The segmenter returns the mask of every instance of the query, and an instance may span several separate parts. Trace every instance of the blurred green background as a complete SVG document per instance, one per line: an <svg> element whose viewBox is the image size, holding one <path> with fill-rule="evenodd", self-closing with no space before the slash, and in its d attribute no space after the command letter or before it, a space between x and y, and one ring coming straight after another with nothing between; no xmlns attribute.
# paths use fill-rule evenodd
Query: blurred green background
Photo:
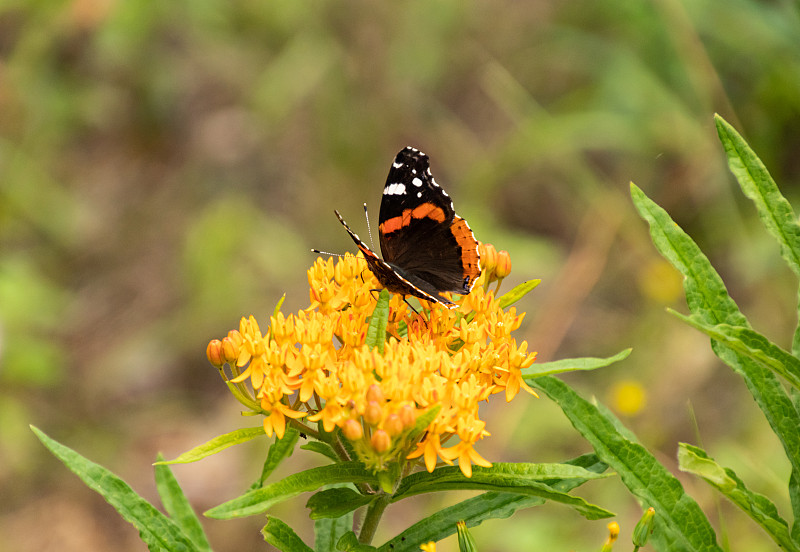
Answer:
<svg viewBox="0 0 800 552"><path fill-rule="evenodd" d="M711 116L717 111L743 133L796 207L800 177L800 21L796 1L703 0L482 2L184 1L162 2L5 0L0 8L0 497L0 551L145 550L134 529L44 450L27 428L31 423L117 473L148 499L157 500L150 465L159 450L169 458L220 433L258 422L238 416L239 408L205 358L205 346L252 313L263 323L283 292L286 312L309 305L305 271L315 258L309 248L351 252L354 246L333 215L335 207L362 233L361 203L368 202L374 223L388 167L398 149L411 144L430 154L433 170L479 238L511 253L514 269L509 284L538 277L544 281L518 308L528 313L519 333L543 359L609 355L634 346L630 359L605 371L569 377L570 384L608 404L683 481L733 550L772 550L773 544L701 483L676 473L675 454L679 439L700 444L790 514L784 488L789 474L782 452L740 381L713 357L706 339L665 313L665 305L685 310L678 278L658 257L627 196L631 179L671 213L709 255L754 326L787 348L795 321L796 283L727 170ZM589 449L547 400L520 396L511 406L499 401L486 409L492 436L477 449L494 461L560 461ZM598 550L606 535L605 521L588 522L566 508L550 504L474 529L481 550ZM238 495L259 475L266 439L174 471L199 511ZM216 550L267 549L258 533L264 519L204 523ZM618 513L625 541L641 511L617 479L580 488L579 493ZM415 499L410 508L389 509L377 543L431 511L460 497ZM310 523L301 498L275 510L310 543ZM646 393L642 408L625 406L637 389ZM315 461L298 452L285 472ZM439 550L455 550L453 539Z"/></svg>

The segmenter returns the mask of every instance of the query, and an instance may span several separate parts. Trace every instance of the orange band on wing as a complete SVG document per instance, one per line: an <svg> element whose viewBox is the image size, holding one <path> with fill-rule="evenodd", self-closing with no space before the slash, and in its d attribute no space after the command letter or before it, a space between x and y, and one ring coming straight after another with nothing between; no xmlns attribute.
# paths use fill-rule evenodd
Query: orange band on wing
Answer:
<svg viewBox="0 0 800 552"><path fill-rule="evenodd" d="M479 256L477 248L477 242L471 230L464 219L456 217L451 226L451 231L462 251L462 266L465 277L469 276L471 283L480 276L480 272Z"/></svg>
<svg viewBox="0 0 800 552"><path fill-rule="evenodd" d="M409 225L412 219L430 218L437 222L444 222L446 217L444 211L440 208L431 203L424 203L412 209L407 209L403 211L402 215L389 219L380 224L379 228L382 234L388 234Z"/></svg>
<svg viewBox="0 0 800 552"><path fill-rule="evenodd" d="M411 210L411 216L418 219L427 217L439 222L445 222L445 215L442 209L430 203L425 203Z"/></svg>

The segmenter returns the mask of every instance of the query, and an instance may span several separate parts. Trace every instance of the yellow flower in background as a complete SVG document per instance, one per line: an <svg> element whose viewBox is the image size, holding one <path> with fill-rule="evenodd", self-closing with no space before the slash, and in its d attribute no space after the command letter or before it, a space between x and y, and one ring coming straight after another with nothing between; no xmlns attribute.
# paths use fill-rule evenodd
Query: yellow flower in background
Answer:
<svg viewBox="0 0 800 552"><path fill-rule="evenodd" d="M359 460L375 471L384 470L389 463L422 457L426 468L432 472L439 460L451 465L457 458L462 472L470 477L473 465L492 466L474 448L489 432L479 414L479 403L501 392L509 402L521 389L536 395L522 379L521 370L533 364L536 354L527 351L527 342L518 343L511 335L524 318L513 306L504 311L489 284L506 276L511 266L506 251L499 256L492 246L481 244L481 258L488 261L470 295L455 299L458 306L453 309L421 301L423 308L416 314L400 295L391 296L383 352L368 345L367 329L376 308L378 283L360 256L346 255L338 260L319 258L308 271L310 307L295 314L276 312L263 332L254 317L243 318L238 330L208 344L208 358L226 378L240 402L264 416L264 432L282 437L289 422L312 438L339 428ZM231 378L222 370L225 362L231 367ZM426 416L423 427L417 427L420 416Z"/></svg>
<svg viewBox="0 0 800 552"><path fill-rule="evenodd" d="M637 282L642 294L649 299L659 304L671 304L683 296L683 277L675 268L664 259L658 258L644 264L638 271Z"/></svg>
<svg viewBox="0 0 800 552"><path fill-rule="evenodd" d="M615 383L611 389L611 403L615 409L623 415L632 416L636 415L644 408L647 398L647 394L645 388L640 382L632 380L622 380Z"/></svg>

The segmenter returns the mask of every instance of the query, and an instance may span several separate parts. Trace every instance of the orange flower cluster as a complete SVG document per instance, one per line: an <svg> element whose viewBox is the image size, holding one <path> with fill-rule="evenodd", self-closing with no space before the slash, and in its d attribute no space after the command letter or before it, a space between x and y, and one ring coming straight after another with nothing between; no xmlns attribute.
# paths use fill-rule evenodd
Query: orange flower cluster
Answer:
<svg viewBox="0 0 800 552"><path fill-rule="evenodd" d="M265 335L252 316L221 340L212 340L207 351L210 361L221 369L227 362L233 372L228 384L243 403L264 414L264 432L282 437L289 418L309 435L320 435L300 419L320 423L326 433L339 428L360 460L373 470L385 469L388 463L423 457L426 468L432 472L439 458L450 465L456 458L463 473L470 477L473 465L492 465L474 450L475 444L489 434L479 416L479 403L502 391L509 402L521 388L535 395L521 377L521 370L533 364L536 354L527 352L527 342L517 344L511 333L518 328L523 317L512 307L503 311L488 283L502 279L510 270L509 254L481 244L482 274L471 293L460 299L455 310L423 302L424 309L416 315L398 295L391 297L384 352L367 345L367 330L376 302L378 283L361 257L348 255L337 260L319 258L308 271L311 307L296 314L272 316ZM439 411L424 431L413 431L418 417L436 407ZM245 381L249 382L256 398L248 398ZM456 436L457 443L446 446Z"/></svg>

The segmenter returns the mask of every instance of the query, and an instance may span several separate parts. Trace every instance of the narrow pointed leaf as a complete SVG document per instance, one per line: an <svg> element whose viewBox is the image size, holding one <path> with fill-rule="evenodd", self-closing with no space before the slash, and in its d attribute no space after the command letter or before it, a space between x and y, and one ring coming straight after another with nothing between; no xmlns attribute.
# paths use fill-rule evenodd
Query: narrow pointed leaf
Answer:
<svg viewBox="0 0 800 552"><path fill-rule="evenodd" d="M164 508L172 521L176 523L182 531L195 545L199 551L210 552L211 548L204 532L200 521L192 508L169 467L165 465L156 465L155 470L156 486ZM158 460L163 459L159 453Z"/></svg>
<svg viewBox="0 0 800 552"><path fill-rule="evenodd" d="M279 465L292 454L300 435L299 431L293 428L287 428L282 438L278 439L276 435L276 441L270 446L262 471L259 481L254 484L253 488L257 488L262 487L268 478Z"/></svg>
<svg viewBox="0 0 800 552"><path fill-rule="evenodd" d="M522 283L514 287L499 298L501 308L504 309L510 306L522 298L528 293L537 287L541 283L541 279L534 279Z"/></svg>
<svg viewBox="0 0 800 552"><path fill-rule="evenodd" d="M796 274L800 275L800 227L791 205L783 196L766 168L755 153L733 127L717 115L715 120L719 136L728 157L729 167L737 179L745 195L753 201L761 219L769 233L778 241L782 257ZM790 496L794 497L800 495L800 467L794 463L789 485ZM794 537L800 542L800 499L792 501L796 521L793 530ZM800 356L800 323L795 330L792 345L792 353L796 356ZM798 301L798 319L800 319L800 295Z"/></svg>
<svg viewBox="0 0 800 552"><path fill-rule="evenodd" d="M301 449L311 451L326 457L336 462L339 460L339 459L334 451L331 446L326 443L319 441L310 441L305 444L300 446Z"/></svg>
<svg viewBox="0 0 800 552"><path fill-rule="evenodd" d="M614 514L579 497L576 497L547 485L553 481L566 479L585 480L608 477L577 466L562 464L512 464L496 463L490 468L474 467L471 478L465 477L457 467L445 467L436 469L433 473L419 472L404 478L397 491L392 497L392 503L417 494L450 490L477 490L503 492L529 496L535 496L570 506L588 519L597 519L614 516Z"/></svg>
<svg viewBox="0 0 800 552"><path fill-rule="evenodd" d="M742 480L731 470L720 466L701 449L681 442L678 455L679 465L681 470L701 477L718 490L727 498L739 507L749 516L784 550L798 552L800 548L792 539L787 522L781 518L775 505L765 496L748 490Z"/></svg>
<svg viewBox="0 0 800 552"><path fill-rule="evenodd" d="M374 500L375 496L365 496L348 487L338 487L320 491L314 494L306 503L306 508L311 510L309 517L315 520L325 518L338 518L357 509L362 506L368 504Z"/></svg>
<svg viewBox="0 0 800 552"><path fill-rule="evenodd" d="M231 446L245 442L261 436L265 435L263 426L248 428L243 428L217 437L184 453L172 460L156 462L154 465L188 463L195 462L202 459L219 452Z"/></svg>
<svg viewBox="0 0 800 552"><path fill-rule="evenodd" d="M180 552L187 552L199 550L179 526L134 492L128 484L108 470L97 464L90 461L69 448L52 439L32 425L32 430L44 445L72 471L82 479L87 486L102 496L121 516L138 530L141 538L151 551Z"/></svg>
<svg viewBox="0 0 800 552"><path fill-rule="evenodd" d="M308 547L292 529L285 522L273 517L269 517L268 522L261 531L266 542L283 552L315 552L312 548Z"/></svg>
<svg viewBox="0 0 800 552"><path fill-rule="evenodd" d="M735 129L716 114L715 121L719 137L726 152L730 169L737 179L744 194L754 202L760 217L767 230L779 242L781 255L794 272L800 276L800 226L791 205L783 196L763 163ZM800 498L794 498L800 496L800 463L795 456L794 446L786 435L778 434L792 462L792 471L789 484L789 492L792 502L795 520L793 531L794 538L800 543ZM798 324L793 335L792 346L793 355L800 357L800 324ZM794 420L773 416L766 413L776 433L775 424L795 422ZM798 299L797 316L800 321L800 293ZM762 395L761 391L756 391L753 396ZM785 406L785 402L780 398L781 406ZM768 391L765 395L778 393ZM794 412L800 412L796 407Z"/></svg>
<svg viewBox="0 0 800 552"><path fill-rule="evenodd" d="M770 341L764 336L750 328L733 326L726 324L709 325L701 318L697 316L685 316L670 309L669 312L719 342L738 353L742 354L751 360L783 377L796 388L800 390L800 360Z"/></svg>
<svg viewBox="0 0 800 552"><path fill-rule="evenodd" d="M727 156L730 169L738 181L743 192L755 205L762 222L768 231L779 243L782 256L793 271L800 277L800 226L790 204L781 193L777 185L762 162L737 131L720 116L716 114L715 121L719 137Z"/></svg>
<svg viewBox="0 0 800 552"><path fill-rule="evenodd" d="M370 349L377 347L380 354L383 354L386 337L386 331L388 324L390 294L385 288L380 292L378 300L371 316L366 336L366 344Z"/></svg>
<svg viewBox="0 0 800 552"><path fill-rule="evenodd" d="M684 275L684 288L688 304L693 313L700 314L710 324L726 323L737 326L749 326L744 316L728 293L723 281L711 265L708 259L690 237L684 233L662 208L649 199L638 187L631 183L631 195L635 206L641 215L650 226L650 232L653 243L664 258Z"/></svg>
<svg viewBox="0 0 800 552"><path fill-rule="evenodd" d="M629 356L632 350L628 348L613 356L606 358L593 358L589 357L585 358L567 359L541 363L535 363L528 368L522 370L522 374L525 379L534 378L546 375L551 375L579 370L592 370L608 366L625 359Z"/></svg>
<svg viewBox="0 0 800 552"><path fill-rule="evenodd" d="M791 205L784 197L765 166L737 131L720 116L716 114L715 121L719 137L727 156L730 169L736 178L744 194L752 200L767 231L779 242L781 255L795 274L800 275L800 227ZM792 353L800 357L800 325L798 325L793 336ZM798 297L798 317L800 319L800 297Z"/></svg>
<svg viewBox="0 0 800 552"><path fill-rule="evenodd" d="M723 282L708 260L691 238L680 229L663 209L650 200L639 188L631 183L631 195L637 209L650 226L651 237L659 252L684 275L684 287L688 305L693 314L709 325L726 324L733 326L749 328L749 324L727 292ZM772 372L720 342L714 341L711 346L716 355L741 376L774 432L782 443L795 475L800 473L800 434L797 430L800 425L800 415L778 379ZM790 489L790 496L800 491ZM794 476L791 481L797 482L800 478ZM795 514L800 518L800 511Z"/></svg>
<svg viewBox="0 0 800 552"><path fill-rule="evenodd" d="M229 519L263 513L276 504L305 492L313 491L325 485L337 483L376 483L376 478L372 473L366 470L360 462L348 462L309 469L287 477L277 482L269 484L259 489L250 491L239 497L213 508L204 514L208 517L219 519Z"/></svg>
<svg viewBox="0 0 800 552"><path fill-rule="evenodd" d="M273 316L277 317L284 302L286 298L286 294L284 293L281 297L276 304L276 305L273 312Z"/></svg>
<svg viewBox="0 0 800 552"><path fill-rule="evenodd" d="M432 541L438 542L455 532L455 524L462 519L469 527L474 527L489 519L508 518L518 510L545 504L546 500L542 497L496 492L486 492L439 511L417 522L381 546L381 552L417 552L420 544ZM601 473L607 469L607 465L599 461L595 454L587 454L571 460L567 464L582 467L594 473ZM555 480L547 484L554 489L563 492L567 492L588 481L584 479L569 479Z"/></svg>
<svg viewBox="0 0 800 552"><path fill-rule="evenodd" d="M552 376L546 376L532 381L532 385L545 393L557 403L575 428L591 445L599 458L617 472L622 481L645 508L653 506L656 511L657 526L652 538L657 544L656 549L678 552L688 551L721 552L713 529L697 503L685 493L678 480L643 446L624 437L597 407L581 397L563 382Z"/></svg>
<svg viewBox="0 0 800 552"><path fill-rule="evenodd" d="M796 542L800 543L800 515L796 515L800 510L800 478L797 471L792 471L789 483L789 494L793 512L795 513L795 520L793 524L791 533L793 538Z"/></svg>

